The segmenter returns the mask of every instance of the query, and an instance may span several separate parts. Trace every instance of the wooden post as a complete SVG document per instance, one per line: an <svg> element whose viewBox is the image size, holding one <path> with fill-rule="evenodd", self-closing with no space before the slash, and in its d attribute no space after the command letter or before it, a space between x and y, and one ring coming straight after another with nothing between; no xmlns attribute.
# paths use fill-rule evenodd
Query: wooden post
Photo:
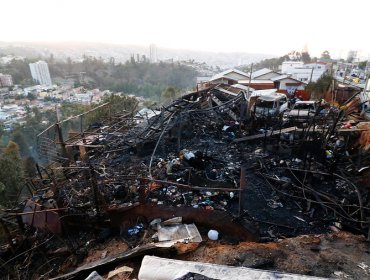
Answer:
<svg viewBox="0 0 370 280"><path fill-rule="evenodd" d="M58 187L57 179L56 178L55 174L53 170L51 170L52 172L52 176L51 178L53 183L50 188L51 188L51 189L55 195L57 195Z"/></svg>
<svg viewBox="0 0 370 280"><path fill-rule="evenodd" d="M25 185L31 196L33 196L33 191L31 187L30 186L29 182L26 182Z"/></svg>
<svg viewBox="0 0 370 280"><path fill-rule="evenodd" d="M180 151L181 147L181 141L182 125L182 114L181 112L178 120L179 121L178 130L178 151Z"/></svg>
<svg viewBox="0 0 370 280"><path fill-rule="evenodd" d="M240 176L240 182L239 199L239 209L238 216L241 217L242 213L242 199L243 191L246 187L246 181L245 177L246 175L246 171L244 166L241 167Z"/></svg>
<svg viewBox="0 0 370 280"><path fill-rule="evenodd" d="M161 109L161 130L165 129L164 122L164 117L165 109L163 106ZM165 148L164 145L164 141L162 141L161 146L161 152L164 152ZM161 140L160 138L159 141Z"/></svg>
<svg viewBox="0 0 370 280"><path fill-rule="evenodd" d="M80 131L82 139L83 144L85 145L87 143L86 141L84 132L83 127L83 119L84 115L81 115L80 118ZM85 161L87 155L86 148L82 145L79 146L80 157L82 161Z"/></svg>
<svg viewBox="0 0 370 280"><path fill-rule="evenodd" d="M98 218L100 215L100 209L99 196L99 192L95 176L94 169L92 165L90 165L90 179L92 187L94 199L95 206L96 208Z"/></svg>
<svg viewBox="0 0 370 280"><path fill-rule="evenodd" d="M39 166L37 162L36 164L36 168L39 176L42 181L43 179L42 174Z"/></svg>
<svg viewBox="0 0 370 280"><path fill-rule="evenodd" d="M108 108L108 117L110 123L112 120L112 114L111 103L109 103Z"/></svg>
<svg viewBox="0 0 370 280"><path fill-rule="evenodd" d="M59 140L60 146L61 144L62 155L64 158L68 158L68 156L65 143L64 142L63 136L60 124L60 117L59 115L57 106L55 106L57 122L56 122L55 126L57 130Z"/></svg>
<svg viewBox="0 0 370 280"><path fill-rule="evenodd" d="M83 141L85 141L84 136L83 121L84 115L81 115L80 118L80 132L83 138Z"/></svg>

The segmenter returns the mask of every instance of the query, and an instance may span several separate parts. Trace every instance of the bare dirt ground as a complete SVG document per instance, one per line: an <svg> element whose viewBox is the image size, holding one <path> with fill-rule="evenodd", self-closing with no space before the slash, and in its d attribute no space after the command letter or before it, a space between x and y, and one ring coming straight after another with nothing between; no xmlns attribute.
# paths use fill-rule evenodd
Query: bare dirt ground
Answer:
<svg viewBox="0 0 370 280"><path fill-rule="evenodd" d="M102 244L100 244L93 249L88 251L88 255L85 259L82 265L96 261L100 259L103 259L108 256L113 256L125 251L129 250L127 244L123 242L118 239L112 239Z"/></svg>
<svg viewBox="0 0 370 280"><path fill-rule="evenodd" d="M370 243L362 236L341 231L335 233L316 235L304 235L293 238L284 239L277 242L263 243L247 242L243 242L236 245L227 244L222 239L218 241L213 241L207 240L199 244L190 243L176 245L178 256L171 255L167 257L182 260L204 262L234 266L239 266L315 276L342 279L370 279ZM113 239L90 251L83 263L89 263L107 256L123 252L128 249L127 245L123 242L117 239ZM121 279L137 279L138 271L140 267L141 258L122 263L116 267L125 265L133 268L134 270L130 277ZM101 275L105 277L108 275Z"/></svg>
<svg viewBox="0 0 370 280"><path fill-rule="evenodd" d="M358 236L344 232L322 235L306 235L293 238L284 239L279 242L267 243L249 243L245 242L237 245L223 245L219 242L207 241L198 248L197 250L179 257L180 259L184 260L214 263L235 266L242 266L254 268L274 270L282 272L301 274L324 277L333 277L343 279L370 279L370 245L363 236Z"/></svg>

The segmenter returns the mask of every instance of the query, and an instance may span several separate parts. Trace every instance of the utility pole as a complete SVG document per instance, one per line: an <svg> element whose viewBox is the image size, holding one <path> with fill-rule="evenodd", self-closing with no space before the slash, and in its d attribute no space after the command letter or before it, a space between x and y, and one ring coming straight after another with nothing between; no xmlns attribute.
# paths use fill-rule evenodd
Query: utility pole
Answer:
<svg viewBox="0 0 370 280"><path fill-rule="evenodd" d="M250 87L252 76L253 67L253 63L251 64L250 73L248 85L247 92L247 99L248 99L250 98L249 93Z"/></svg>
<svg viewBox="0 0 370 280"><path fill-rule="evenodd" d="M314 67L312 67L311 70L310 78L309 83L313 82L312 81L313 71L314 71Z"/></svg>
<svg viewBox="0 0 370 280"><path fill-rule="evenodd" d="M343 76L343 82L344 84L346 80L347 66L347 65L346 65Z"/></svg>

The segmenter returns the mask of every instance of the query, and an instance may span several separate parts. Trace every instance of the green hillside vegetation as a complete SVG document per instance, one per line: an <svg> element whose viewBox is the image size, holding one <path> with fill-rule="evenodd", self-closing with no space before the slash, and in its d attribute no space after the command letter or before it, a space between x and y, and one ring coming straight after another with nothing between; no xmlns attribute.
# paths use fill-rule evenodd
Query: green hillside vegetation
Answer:
<svg viewBox="0 0 370 280"><path fill-rule="evenodd" d="M14 141L10 141L6 148L0 153L0 207L10 207L14 203L16 203L22 187L24 183L23 162L20 156L19 151L19 147Z"/></svg>
<svg viewBox="0 0 370 280"><path fill-rule="evenodd" d="M51 55L47 60L50 73L53 80L73 79L76 86L83 86L88 89L97 88L110 90L116 92L123 92L127 94L132 94L149 98L155 100L159 100L162 94L169 86L183 91L187 89L193 89L195 86L197 71L190 67L177 63L150 63L144 56L139 63L133 59L124 63L115 64L113 57L107 62L100 58L90 57L85 56L81 62L72 62L71 58L66 61L57 61ZM19 60L13 60L9 64L0 66L0 72L11 74L15 84L28 85L32 84L31 75L28 64L35 61L35 59L27 59L23 61ZM83 79L79 79L82 74Z"/></svg>
<svg viewBox="0 0 370 280"><path fill-rule="evenodd" d="M31 85L33 84L29 66L29 63L34 62L34 60L24 59L26 60L13 60L8 64L4 65L0 64L0 73L13 75L12 76L14 84L18 84L22 86L26 86Z"/></svg>
<svg viewBox="0 0 370 280"><path fill-rule="evenodd" d="M253 71L255 71L263 68L267 68L275 71L279 71L279 66L281 66L284 61L302 61L305 63L315 62L318 58L311 58L310 53L306 52L293 51L289 53L280 57L261 60L260 62L253 64ZM243 69L241 69L248 73L250 70L251 65L249 65L249 66Z"/></svg>
<svg viewBox="0 0 370 280"><path fill-rule="evenodd" d="M3 128L0 127L0 132L3 139L9 139L18 144L21 157L24 158L31 156L39 161L36 148L37 148L37 135L51 125L56 122L56 112L53 110L42 112L36 107L31 109L27 108L27 113L24 124L15 125L11 132L5 132ZM121 111L132 111L137 105L137 99L124 95L120 96L115 95L107 96L99 104L85 105L64 102L61 104L60 113L60 119L64 120L68 118L88 111L102 104L109 102L110 104L109 112L113 115ZM106 108L98 109L85 116L83 123L83 129L87 128L91 123L98 122L103 117L107 117L108 107ZM71 130L79 131L81 127L80 126L79 117L63 123L62 128L64 133L64 137L67 137L68 131Z"/></svg>

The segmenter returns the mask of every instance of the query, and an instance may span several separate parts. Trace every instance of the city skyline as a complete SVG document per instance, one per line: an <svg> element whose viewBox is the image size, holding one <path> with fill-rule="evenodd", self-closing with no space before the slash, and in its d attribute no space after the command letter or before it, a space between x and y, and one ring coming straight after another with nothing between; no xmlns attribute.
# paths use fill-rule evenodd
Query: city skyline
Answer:
<svg viewBox="0 0 370 280"><path fill-rule="evenodd" d="M17 12L16 20L13 13L5 13L0 19L0 24L10 27L3 30L0 41L57 42L71 41L76 42L94 42L148 46L153 43L159 48L183 49L216 52L241 52L283 55L293 50L301 50L307 45L311 56L318 56L325 50L329 50L333 57L346 57L349 50L355 50L367 58L370 52L370 47L365 36L361 34L362 28L366 26L366 12L369 5L364 0L356 1L356 7L351 7L347 1L317 1L296 1L290 0L278 1L266 0L251 2L232 0L227 2L217 1L195 1L177 2L164 0L152 1L142 0L125 2L108 0L103 5L101 1L75 1L67 0L50 5L54 1L38 0L31 1L16 0L3 2L2 9ZM354 10L356 15L353 21Z"/></svg>

